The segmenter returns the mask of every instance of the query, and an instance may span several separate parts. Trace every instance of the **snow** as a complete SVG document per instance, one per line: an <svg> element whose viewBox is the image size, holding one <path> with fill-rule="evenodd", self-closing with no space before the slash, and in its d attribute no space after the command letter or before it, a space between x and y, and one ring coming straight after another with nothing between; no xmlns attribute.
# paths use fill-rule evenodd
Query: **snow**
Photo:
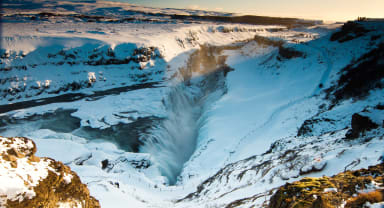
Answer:
<svg viewBox="0 0 384 208"><path fill-rule="evenodd" d="M374 182L376 181L371 181L371 183L367 184L363 188L361 187L357 187L358 190L356 191L359 193L367 193L377 190L383 189L384 188L380 187L381 184Z"/></svg>
<svg viewBox="0 0 384 208"><path fill-rule="evenodd" d="M16 158L17 167L12 167L10 161L5 161L4 156L0 158L0 184L2 184L0 188L0 205L3 206L6 202L6 200L21 201L25 198L30 199L37 195L36 194L33 189L33 187L37 186L41 180L48 176L48 170L52 168L49 167L50 161L48 160L40 160L40 162L32 162L28 161L28 158ZM10 145L7 145L7 139L3 137L0 137L0 150L3 156L5 152L13 148L17 150L21 150L23 148L33 148L32 142L24 143L22 138L14 138L15 142Z"/></svg>
<svg viewBox="0 0 384 208"><path fill-rule="evenodd" d="M57 204L58 208L82 208L82 206L81 202L76 202L77 201L73 202L60 202Z"/></svg>
<svg viewBox="0 0 384 208"><path fill-rule="evenodd" d="M90 126L93 128L105 128L119 123L120 122L128 123L132 120L136 120L137 118L151 115L154 116L163 117L164 113L161 102L162 88L156 89L148 89L136 90L131 92L125 93L121 93L115 97L111 96L107 98L103 98L94 102L79 102L79 106L80 106L76 112L71 115L82 119L82 126ZM123 120L115 116L121 114L120 112L132 112L125 115L131 117L131 118ZM114 106L114 108L103 108L103 106ZM76 103L71 103L71 107L75 107ZM104 122L99 122L103 119L104 117ZM101 108L104 111L100 111Z"/></svg>
<svg viewBox="0 0 384 208"><path fill-rule="evenodd" d="M384 38L372 42L368 36L342 43L329 41L330 33L338 28L340 24L282 30L278 32L269 32L274 28L283 27L213 23L188 24L102 23L77 23L65 21L59 25L52 20L45 22L29 22L3 23L2 48L9 52L11 58L4 61L2 66L37 65L25 71L17 70L1 73L14 80L0 87L4 89L33 85L37 88L21 92L21 97L14 100L2 99L0 104L9 105L16 102L47 98L66 94L62 91L56 95L45 93L27 97L42 88L56 89L74 81L90 83L90 87L70 92L81 93L86 97L69 102L59 102L19 109L1 114L11 119L6 129L0 129L4 136L25 136L33 139L37 145L37 155L51 157L70 166L88 186L92 195L100 201L102 207L165 207L224 207L235 200L260 195L251 205L258 206L270 197L270 190L286 183L298 180L303 177L329 176L347 170L354 170L376 164L379 157L383 155L382 128L367 133L365 137L355 141L344 141L353 113L362 113L378 124L382 123L384 112L374 108L382 99L382 89L372 91L366 99L344 101L330 110L325 110L330 104L324 97L323 90L333 85L340 75L341 69L376 45ZM225 50L222 55L227 56L226 64L235 70L225 76L226 93L222 96L216 95L206 95L206 105L190 106L180 101L176 113L166 107L171 93L178 89L187 94L175 94L191 98L202 92L194 84L205 79L206 73L192 72L192 84L181 87L178 70L185 65L190 55L202 45L207 43L218 46L240 44L238 48ZM102 130L111 129L120 124L134 124L139 118L157 117L166 125L173 127L165 129L169 135L178 135L181 139L154 142L150 145L141 145L139 152L128 151L117 144L113 139L87 138L76 133L83 128ZM156 47L162 57L138 63L94 66L83 64L70 64L56 65L63 57L52 57L48 62L46 56L63 51L72 52L77 51L77 60L86 62L94 50L100 51L105 59L108 50L113 50L117 59L124 59L133 55L134 50L141 47ZM44 127L46 120L34 121L33 116L42 115L59 110L73 110L70 116L79 119L80 124L67 132L60 132ZM304 57L278 60L279 48L251 41L255 34L286 42L284 47L291 47L303 53ZM201 11L146 8L109 1L106 6L117 6L112 11L119 15L125 8L129 10L199 15ZM164 166L175 163L177 158L181 172L176 184L170 186ZM318 118L322 121L314 127L310 136L297 136L297 131L305 120L310 118ZM11 196L17 198L16 193L29 192L20 182L16 181L1 191L13 190ZM146 86L125 90L102 96L96 96L98 92L148 83L152 83L150 87ZM98 3L78 8L77 12L86 10L93 14L105 12ZM165 138L159 124L155 122L152 139ZM198 197L174 203L201 188L202 192ZM196 107L203 112L197 121L189 121ZM184 156L194 148L193 155L185 162ZM35 173L35 180L44 177L43 171ZM65 175L64 180L68 183L72 180L71 175ZM71 205L63 203L59 207L67 207ZM61 2L70 5L77 4L73 2ZM103 167L103 161L108 161L107 167ZM323 191L338 191L330 188ZM196 135L198 140L191 141ZM196 188L204 182L204 186Z"/></svg>
<svg viewBox="0 0 384 208"><path fill-rule="evenodd" d="M95 72L88 72L88 83L91 84L96 81L96 79Z"/></svg>
<svg viewBox="0 0 384 208"><path fill-rule="evenodd" d="M34 146L32 141L28 141L26 142L21 138L15 138L15 140L11 143L9 145L7 141L6 143L6 138L0 136L1 140L2 139L1 143L2 147L0 150L0 153L5 154L8 150L13 149L18 150L16 151L21 151L24 149L28 150L33 149Z"/></svg>
<svg viewBox="0 0 384 208"><path fill-rule="evenodd" d="M203 154L197 149L196 154L204 160L194 157L187 163L185 169L187 173L193 170L200 170L194 174L205 176L204 172L215 172L225 164L255 155L262 154L278 138L288 138L296 134L297 130L305 119L317 113L320 101L316 96L320 91L318 85L329 86L338 70L345 66L350 61L350 57L360 57L351 45L364 45L366 40L355 40L340 46L343 52L338 51L333 45L338 43L329 42L327 37L308 42L297 48L307 54L305 59L299 58L285 61L282 65L277 61L269 61L274 52L273 49L258 47L252 51L246 46L247 55L251 52L251 58L242 56L243 51L229 57L226 63L236 70L229 73L227 79L228 93L221 98L207 113L208 118L200 133L200 144L204 144L208 140L212 141L208 147L203 145L197 145L205 150ZM349 105L341 105L343 118L337 118L338 113L336 109L326 115L338 121L338 126L329 126L338 129L345 128L350 122L346 117L346 109L358 111L359 106L363 106L370 102L374 105L374 99L381 100L378 94L362 103L355 103L354 108ZM315 164L315 168L319 169L325 166L325 160ZM365 45L358 53L362 54L368 51ZM225 151L215 151L218 146ZM309 169L313 166L309 164Z"/></svg>
<svg viewBox="0 0 384 208"><path fill-rule="evenodd" d="M364 206L371 208L383 208L384 206L384 202L375 203L371 204L372 203L367 202Z"/></svg>
<svg viewBox="0 0 384 208"><path fill-rule="evenodd" d="M337 192L338 191L337 188L325 188L323 191L324 193L329 192Z"/></svg>
<svg viewBox="0 0 384 208"><path fill-rule="evenodd" d="M318 87L318 78L326 69L323 65L318 62L313 62L311 57L318 57L319 52L310 48L304 48L308 57L305 59L299 58L288 61L277 70L271 68L273 60L264 65L262 63L269 59L270 56L277 53L276 49L269 47L260 47L256 44L252 42L253 47L255 52L250 54L254 57L244 57L239 53L229 57L227 61L228 65L235 69L234 73L229 73L227 77L227 86L229 90L207 113L208 119L200 134L200 138L209 139L213 138L215 144L210 148L221 147L226 151L215 151L208 149L204 156L210 159L205 159L203 164L199 159L201 170L210 170L216 166L220 167L225 163L251 156L250 154L260 154L267 149L275 139L291 135L296 132L296 126L291 126L291 131L287 128L283 128L279 125L272 126L277 117L282 120L281 116L287 108L300 104ZM302 110L313 111L314 107L308 102ZM240 155L242 151L246 154L236 156L232 154L229 159L227 154L236 151ZM305 68L312 64L311 70ZM248 48L246 48L247 53L252 51ZM296 80L295 77L302 77ZM293 117L291 114L286 117ZM231 125L231 129L226 127ZM244 150L239 146L244 146Z"/></svg>
<svg viewBox="0 0 384 208"><path fill-rule="evenodd" d="M58 109L78 109L71 115L80 119L81 119L81 126L89 126L93 128L99 128L104 129L119 123L130 123L141 117L151 116L164 117L165 113L162 104L162 99L166 89L160 87L150 89L146 88L127 92L122 92L117 95L113 95L95 100L81 100L68 103L56 103L39 107L17 111L11 116L18 119L26 117L30 115L41 114L54 111ZM105 108L105 106L114 106L114 108Z"/></svg>
<svg viewBox="0 0 384 208"><path fill-rule="evenodd" d="M153 25L149 28L144 28L148 25L135 24L119 25L112 28L107 24L105 29L118 30L120 33L114 33L107 37L94 36L84 33L74 35L65 33L69 28L76 27L79 31L88 28L96 28L101 26L92 23L82 24L84 23L75 24L67 23L58 28L52 23L33 24L21 23L2 23L4 33L1 39L2 47L11 49L14 54L25 53L25 57L16 56L12 58L4 60L1 67L16 66L26 66L28 70L19 72L14 70L4 75L11 80L16 77L19 81L13 81L18 87L13 89L18 92L16 96L7 95L7 99L1 99L0 104L6 104L34 99L49 97L64 94L63 92L55 93L61 88L65 88L68 84L86 82L92 84L92 87L83 89L82 93L92 93L96 89L101 90L132 85L140 83L144 77L154 82L160 81L172 76L179 67L184 64L185 60L178 57L183 53L190 53L202 44L208 43L218 45L225 45L235 41L251 39L256 34L271 34L264 29L272 26L240 26L249 30L229 33L213 32L206 32L211 28L220 26L212 25ZM69 54L77 53L75 62L88 62L90 54L95 53L94 50L107 53L108 48L114 48L117 59L123 59L132 55L134 48L154 46L158 48L165 60L171 68L165 73L166 64L161 59L150 60L149 63L142 62L137 65L143 70L127 70L138 66L134 63L120 65L92 66L81 64L69 65L62 55L52 56L52 54L60 54L61 51L65 51ZM8 82L1 87L7 89L12 86ZM41 33L35 31L36 27L46 31ZM15 35L13 34L32 34L31 36ZM191 40L191 34L195 34L195 39ZM181 40L181 45L176 40ZM237 27L232 25L226 27ZM153 73L158 71L162 73Z"/></svg>
<svg viewBox="0 0 384 208"><path fill-rule="evenodd" d="M67 185L68 184L72 182L71 181L73 177L72 175L68 174L65 173L63 179Z"/></svg>
<svg viewBox="0 0 384 208"><path fill-rule="evenodd" d="M61 139L42 139L40 140L34 140L38 146L39 148L38 152L37 153L38 156L43 156L55 158L65 163L72 161L81 155L84 155L88 153L87 149L83 145L76 142L68 141ZM40 152L44 152L47 154L42 155L38 153ZM54 146L49 145L53 143L57 144Z"/></svg>

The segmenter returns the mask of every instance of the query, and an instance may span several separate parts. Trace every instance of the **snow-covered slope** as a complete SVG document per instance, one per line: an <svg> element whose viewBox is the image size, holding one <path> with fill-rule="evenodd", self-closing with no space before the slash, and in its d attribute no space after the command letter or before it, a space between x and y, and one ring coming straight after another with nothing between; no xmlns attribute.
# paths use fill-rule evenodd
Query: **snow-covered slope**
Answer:
<svg viewBox="0 0 384 208"><path fill-rule="evenodd" d="M361 85L368 88L355 89L357 95L336 101L330 98L333 92L344 85L339 85L340 76L354 70L355 62L359 63L369 60L374 60L370 68L360 68L360 81L365 77L375 77L382 82L383 76L376 72L371 72L372 68L382 67L382 57L381 49L383 27L382 23L361 23L367 30L363 36L346 41L330 41L331 34L303 44L290 46L301 52L303 56L289 59L279 58L278 49L261 45L257 42L248 44L237 53L229 57L227 63L236 70L229 73L226 80L228 92L207 111L205 116L207 119L199 135L198 148L184 167L184 177L187 183L206 178L197 188L196 192L188 195L180 202L196 204L191 206L213 206L224 207L241 206L248 207L252 205L264 206L274 188L304 176L313 176L330 175L350 169L356 169L379 163L383 154L382 147L383 132L382 127L384 116L381 106L383 102L383 91L373 78L367 78ZM361 128L353 139L348 137L354 128ZM366 129L358 127L368 125ZM376 129L368 133L363 133L372 129ZM372 127L368 127L371 119ZM216 150L219 146L221 151Z"/></svg>
<svg viewBox="0 0 384 208"><path fill-rule="evenodd" d="M294 181L306 176L332 175L345 170L363 168L377 164L383 153L383 104L382 71L384 24L379 22L349 23L340 30L339 25L321 25L288 29L283 26L267 26L210 22L167 24L98 21L94 22L73 21L73 16L55 15L37 20L18 19L10 14L3 24L3 34L1 38L1 78L0 134L6 136L25 136L33 139L39 148L37 154L54 158L70 166L88 186L92 195L99 200L102 207L265 207L274 190L285 183ZM96 5L91 9L101 16L107 12Z"/></svg>

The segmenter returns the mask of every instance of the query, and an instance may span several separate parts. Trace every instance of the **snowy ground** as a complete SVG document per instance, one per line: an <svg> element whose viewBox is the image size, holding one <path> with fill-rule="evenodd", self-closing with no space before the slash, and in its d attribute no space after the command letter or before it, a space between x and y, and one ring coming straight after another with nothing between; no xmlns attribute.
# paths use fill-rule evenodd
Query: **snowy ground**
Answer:
<svg viewBox="0 0 384 208"><path fill-rule="evenodd" d="M23 21L2 23L1 48L5 55L1 57L1 67L10 69L1 71L1 89L4 97L0 100L1 110L0 134L4 136L24 136L34 140L38 149L38 156L52 157L70 166L88 186L93 196L98 199L103 207L223 207L237 200L244 199L244 206L256 205L261 206L270 196L269 191L289 181L293 181L305 176L331 175L347 169L356 169L377 163L379 157L383 155L383 131L380 127L357 141L344 141L344 136L350 126L352 114L363 112L380 126L384 116L384 112L374 107L383 103L383 89L373 90L366 99L345 101L330 110L326 110L331 104L325 97L324 89L331 87L339 78L341 69L373 48L383 41L382 26L376 31L343 43L329 40L331 35L341 25L322 25L288 30L281 26L242 25L212 23L191 24L103 23L80 23L51 18L51 20L33 22ZM207 62L198 61L198 66L190 66L189 57L204 44L214 45L202 59L218 60L225 55L225 64L234 69L223 76L216 76ZM285 47L301 52L301 56L294 58L286 58L279 56L279 48L272 45L252 40L255 35L267 37L275 41L283 40ZM304 121L314 117L331 120L316 127L312 136L297 136L298 130ZM90 65L86 63L92 55L105 60L111 59L111 50L115 59L120 61L132 56L141 60L127 63ZM186 158L176 165L181 172L175 185L168 186L170 174L163 170L172 170L174 157ZM194 147L154 140L158 138L167 139L169 134L183 139ZM80 89L50 93L74 82L86 84ZM146 53L136 54L135 49L155 47L147 59L140 59ZM186 80L181 71L189 70L194 67L199 71L190 71L190 80ZM222 79L213 89L206 86L218 77ZM302 174L314 168L322 169L317 173ZM73 92L69 98L59 97ZM148 133L158 134L148 139ZM376 34L379 38L371 40Z"/></svg>

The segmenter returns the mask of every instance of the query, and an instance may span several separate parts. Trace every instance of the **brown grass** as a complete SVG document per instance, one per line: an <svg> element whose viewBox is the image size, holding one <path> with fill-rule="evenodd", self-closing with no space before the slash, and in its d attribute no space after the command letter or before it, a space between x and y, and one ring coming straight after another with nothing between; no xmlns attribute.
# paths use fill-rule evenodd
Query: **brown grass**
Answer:
<svg viewBox="0 0 384 208"><path fill-rule="evenodd" d="M367 193L362 193L357 196L350 199L347 203L345 207L348 208L358 208L363 207L363 205L367 202L371 203L375 203L384 201L384 190L377 190Z"/></svg>
<svg viewBox="0 0 384 208"><path fill-rule="evenodd" d="M271 198L269 208L309 208L313 207L320 208L329 208L338 207L345 201L348 203L344 206L347 208L355 208L362 207L366 202L375 203L384 201L384 190L380 189L367 193L358 194L358 189L364 189L374 181L375 183L383 184L384 180L384 164L380 164L375 166L371 166L367 169L362 169L354 171L347 171L331 177L309 178L304 178L299 181L288 183L278 189L278 190ZM324 192L324 188L337 188L337 192L332 191L328 192Z"/></svg>

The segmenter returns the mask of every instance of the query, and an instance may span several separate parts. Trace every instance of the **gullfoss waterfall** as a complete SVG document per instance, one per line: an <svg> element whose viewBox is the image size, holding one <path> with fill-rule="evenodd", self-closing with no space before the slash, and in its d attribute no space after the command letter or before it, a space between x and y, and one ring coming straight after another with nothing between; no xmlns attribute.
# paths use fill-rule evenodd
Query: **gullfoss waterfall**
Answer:
<svg viewBox="0 0 384 208"><path fill-rule="evenodd" d="M160 124L153 126L151 130L141 136L140 139L145 144L140 147L140 152L150 153L154 161L158 166L162 175L166 177L168 184L172 185L181 180L178 176L181 172L184 164L190 157L193 153L196 147L199 130L204 122L203 112L208 106L218 99L226 92L225 79L225 74L231 69L224 64L223 57L220 56L220 50L213 46L203 46L191 55L186 67L182 68L174 78L172 86L168 96L163 102L168 113L167 117Z"/></svg>

